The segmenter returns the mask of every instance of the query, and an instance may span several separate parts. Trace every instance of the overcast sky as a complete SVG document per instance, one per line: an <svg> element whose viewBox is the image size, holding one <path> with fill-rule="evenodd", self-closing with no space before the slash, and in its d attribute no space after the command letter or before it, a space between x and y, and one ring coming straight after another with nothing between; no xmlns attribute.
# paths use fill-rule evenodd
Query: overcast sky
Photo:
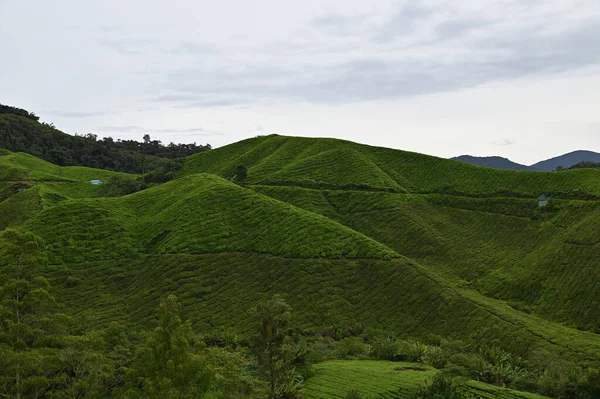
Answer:
<svg viewBox="0 0 600 399"><path fill-rule="evenodd" d="M533 162L576 149L600 150L600 0L455 0L451 1L329 0L221 0L217 1L99 0L0 0L0 102L29 109L67 133L96 133L99 137L140 138L146 133L162 141L209 143L215 147L253 136L271 134L338 138L447 157L463 154L505 156L522 163Z"/></svg>

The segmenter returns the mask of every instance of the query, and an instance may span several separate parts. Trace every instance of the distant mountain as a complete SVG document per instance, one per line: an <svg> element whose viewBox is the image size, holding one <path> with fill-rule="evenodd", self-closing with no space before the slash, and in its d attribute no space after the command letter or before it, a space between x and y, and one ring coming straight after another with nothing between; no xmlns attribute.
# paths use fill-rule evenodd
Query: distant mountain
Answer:
<svg viewBox="0 0 600 399"><path fill-rule="evenodd" d="M455 157L451 159L460 161L475 165L497 169L508 170L548 171L552 171L561 165L565 170L579 164L596 163L600 163L600 153L589 151L579 150L536 163L532 165L528 166L516 163L506 158L497 156L481 157L466 155Z"/></svg>
<svg viewBox="0 0 600 399"><path fill-rule="evenodd" d="M580 150L569 153L543 161L537 163L531 166L534 168L541 171L554 171L559 165L567 169L581 162L600 162L600 153Z"/></svg>
<svg viewBox="0 0 600 399"><path fill-rule="evenodd" d="M534 168L524 165L516 163L506 158L501 157L497 156L481 157L472 156L468 155L457 156L451 159L456 160L479 166L487 167L491 168L507 170L534 170Z"/></svg>

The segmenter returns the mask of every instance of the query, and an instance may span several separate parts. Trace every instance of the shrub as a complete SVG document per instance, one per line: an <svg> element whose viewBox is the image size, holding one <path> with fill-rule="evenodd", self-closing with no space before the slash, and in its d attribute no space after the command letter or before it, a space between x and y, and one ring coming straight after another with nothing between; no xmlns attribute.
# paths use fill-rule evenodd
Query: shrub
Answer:
<svg viewBox="0 0 600 399"><path fill-rule="evenodd" d="M359 357L363 357L369 354L371 346L363 342L361 338L357 337L350 337L339 341L340 353L343 358L348 357L352 357L354 358Z"/></svg>
<svg viewBox="0 0 600 399"><path fill-rule="evenodd" d="M460 393L458 387L453 380L444 377L438 374L428 383L418 389L413 397L420 399L461 399L466 397Z"/></svg>
<svg viewBox="0 0 600 399"><path fill-rule="evenodd" d="M317 363L332 359L339 357L339 346L337 342L329 337L319 337L311 343L308 348L307 360L312 363Z"/></svg>
<svg viewBox="0 0 600 399"><path fill-rule="evenodd" d="M177 173L183 165L183 160L169 160L165 161L164 165L158 167L154 170L144 175L143 179L145 183L164 183L174 179L177 175Z"/></svg>
<svg viewBox="0 0 600 399"><path fill-rule="evenodd" d="M70 277L67 277L65 285L66 287L70 288L74 287L78 285L83 281L77 277L73 276L68 276Z"/></svg>
<svg viewBox="0 0 600 399"><path fill-rule="evenodd" d="M519 357L514 357L509 353L497 347L485 347L480 349L476 357L471 362L469 367L472 372L472 377L480 381L498 385L505 386L517 380L522 378L527 374L524 361Z"/></svg>
<svg viewBox="0 0 600 399"><path fill-rule="evenodd" d="M438 369L444 368L447 363L447 361L442 349L436 346L429 346L421 358L422 362Z"/></svg>
<svg viewBox="0 0 600 399"><path fill-rule="evenodd" d="M364 399L364 395L363 395L358 391L355 389L348 391L345 398L348 399Z"/></svg>
<svg viewBox="0 0 600 399"><path fill-rule="evenodd" d="M429 347L427 345L420 342L414 342L409 344L406 350L406 354L407 360L414 362L420 362L427 351Z"/></svg>
<svg viewBox="0 0 600 399"><path fill-rule="evenodd" d="M479 356L484 360L492 365L499 365L510 361L511 355L507 352L496 346L491 347L484 347L480 348L479 352Z"/></svg>
<svg viewBox="0 0 600 399"><path fill-rule="evenodd" d="M246 180L248 175L248 171L245 165L238 165L235 170L235 172L234 181L240 184L243 184Z"/></svg>
<svg viewBox="0 0 600 399"><path fill-rule="evenodd" d="M400 346L399 342L392 338L388 337L378 337L373 340L372 345L372 353L375 358L381 360L395 360L399 351Z"/></svg>
<svg viewBox="0 0 600 399"><path fill-rule="evenodd" d="M143 180L139 179L129 179L116 175L109 178L108 182L102 187L102 194L109 197L114 197L121 196L134 193L142 190L146 188L146 184Z"/></svg>

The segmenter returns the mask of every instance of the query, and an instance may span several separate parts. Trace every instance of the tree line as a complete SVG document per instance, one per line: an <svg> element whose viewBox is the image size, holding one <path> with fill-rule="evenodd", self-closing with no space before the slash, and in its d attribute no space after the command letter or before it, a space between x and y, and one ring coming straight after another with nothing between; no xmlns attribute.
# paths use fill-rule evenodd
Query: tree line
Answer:
<svg viewBox="0 0 600 399"><path fill-rule="evenodd" d="M152 140L148 134L144 135L142 141L114 139L110 137L99 138L96 134L77 135L73 136L66 134L55 128L53 124L40 123L36 115L25 110L0 104L0 147L14 152L24 152L60 166L84 166L130 173L143 174L171 164L175 160L211 149L210 144L200 145L193 143L185 144L172 142L165 145L159 140Z"/></svg>

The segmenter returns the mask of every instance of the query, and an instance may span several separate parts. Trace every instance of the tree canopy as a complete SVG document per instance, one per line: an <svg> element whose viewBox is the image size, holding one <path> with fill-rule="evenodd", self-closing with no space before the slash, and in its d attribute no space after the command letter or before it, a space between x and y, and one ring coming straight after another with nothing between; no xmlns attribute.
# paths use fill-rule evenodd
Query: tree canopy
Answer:
<svg viewBox="0 0 600 399"><path fill-rule="evenodd" d="M181 158L211 149L210 144L200 145L193 143L185 144L172 142L165 145L159 140L152 140L149 134L144 134L142 143L135 140L116 140L111 137L98 138L96 134L89 133L84 135L69 135L55 128L52 124L40 123L36 115L25 110L0 104L0 147L14 152L24 152L61 166L84 166L118 171L130 173L144 173L160 168L166 168L175 159Z"/></svg>

